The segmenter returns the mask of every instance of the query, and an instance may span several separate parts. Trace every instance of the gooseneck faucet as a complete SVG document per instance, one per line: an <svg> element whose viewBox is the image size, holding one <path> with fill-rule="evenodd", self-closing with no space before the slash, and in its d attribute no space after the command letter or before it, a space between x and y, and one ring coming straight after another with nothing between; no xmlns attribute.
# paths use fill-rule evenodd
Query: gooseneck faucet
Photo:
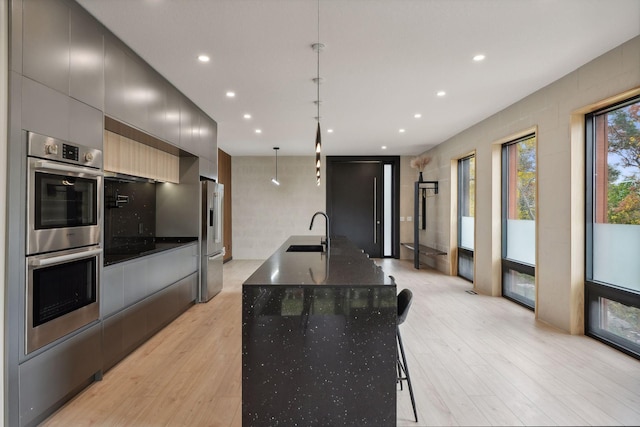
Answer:
<svg viewBox="0 0 640 427"><path fill-rule="evenodd" d="M310 230L312 229L315 217L320 214L321 215L325 217L325 240L320 242L322 243L320 244L326 244L327 250L328 251L329 250L330 238L330 222L329 218L326 213L325 213L321 211L317 211L312 217L309 229Z"/></svg>

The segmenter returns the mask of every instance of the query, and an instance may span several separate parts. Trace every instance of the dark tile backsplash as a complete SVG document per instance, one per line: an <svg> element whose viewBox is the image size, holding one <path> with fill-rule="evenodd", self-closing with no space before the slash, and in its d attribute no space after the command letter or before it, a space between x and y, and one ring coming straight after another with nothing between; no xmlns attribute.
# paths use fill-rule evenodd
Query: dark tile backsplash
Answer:
<svg viewBox="0 0 640 427"><path fill-rule="evenodd" d="M156 189L154 183L123 182L112 180L105 180L105 209L104 228L105 254L123 254L140 252L144 248L154 241L156 229Z"/></svg>

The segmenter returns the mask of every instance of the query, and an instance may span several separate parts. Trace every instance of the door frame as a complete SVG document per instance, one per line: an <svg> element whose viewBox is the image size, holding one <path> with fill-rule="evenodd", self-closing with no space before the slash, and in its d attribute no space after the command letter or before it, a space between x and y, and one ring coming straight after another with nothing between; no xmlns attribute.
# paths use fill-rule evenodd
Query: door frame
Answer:
<svg viewBox="0 0 640 427"><path fill-rule="evenodd" d="M326 173L327 177L326 194L326 210L328 214L332 211L332 191L329 183L331 179L333 171L333 166L338 163L365 162L371 162L375 161L380 162L381 174L384 178L383 169L383 165L388 164L392 165L392 246L392 258L398 259L400 255L400 231L399 222L400 200L400 156L326 156ZM381 209L382 215L384 215L384 209ZM380 192L384 186L381 184Z"/></svg>

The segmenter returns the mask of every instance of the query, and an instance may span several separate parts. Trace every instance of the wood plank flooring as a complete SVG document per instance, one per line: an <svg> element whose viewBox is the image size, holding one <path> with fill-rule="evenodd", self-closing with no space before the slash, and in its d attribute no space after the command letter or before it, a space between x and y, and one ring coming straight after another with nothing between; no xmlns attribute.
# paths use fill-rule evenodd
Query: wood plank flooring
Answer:
<svg viewBox="0 0 640 427"><path fill-rule="evenodd" d="M472 287L468 282L430 270L414 270L411 261L377 260L387 274L395 275L399 290L406 287L414 291L414 301L407 320L401 327L418 407L419 423L414 422L408 390L398 391L398 426L453 425L640 425L640 362L587 337L570 335L535 320L532 312L505 299L465 293ZM235 260L224 265L224 291L206 304L197 304L134 352L43 423L49 426L241 426L241 284L262 262Z"/></svg>

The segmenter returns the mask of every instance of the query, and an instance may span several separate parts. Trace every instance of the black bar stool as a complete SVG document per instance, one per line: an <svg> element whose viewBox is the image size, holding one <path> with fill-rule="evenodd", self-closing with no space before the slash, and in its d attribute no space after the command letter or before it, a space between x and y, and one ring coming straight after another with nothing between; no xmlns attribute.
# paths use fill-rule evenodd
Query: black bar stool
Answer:
<svg viewBox="0 0 640 427"><path fill-rule="evenodd" d="M412 385L400 332L399 325L405 321L413 298L412 292L408 289L404 289L397 295L397 340L399 349L399 353L397 359L397 366L398 376L397 380L400 384L400 389L403 390L402 381L407 381L408 387L410 394L414 414L416 423L418 419Z"/></svg>

